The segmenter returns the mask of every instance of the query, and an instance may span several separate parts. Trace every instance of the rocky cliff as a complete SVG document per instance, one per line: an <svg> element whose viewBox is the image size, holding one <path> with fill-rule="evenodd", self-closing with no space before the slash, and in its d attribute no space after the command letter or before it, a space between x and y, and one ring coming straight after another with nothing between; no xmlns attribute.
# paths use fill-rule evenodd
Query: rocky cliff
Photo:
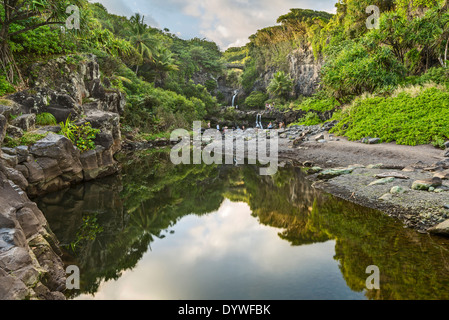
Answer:
<svg viewBox="0 0 449 320"><path fill-rule="evenodd" d="M19 138L26 133L39 134L45 137L33 144L9 148L3 147L0 151L0 299L63 299L66 279L57 240L51 231L43 214L29 198L56 191L84 181L88 181L116 173L120 169L113 156L121 147L120 120L126 102L124 97L120 91L109 88L103 84L96 57L92 55L62 57L34 65L29 69L30 77L29 89L10 96L0 102L0 144L7 135ZM95 141L96 146L94 150L82 152L65 136L58 134L60 126L36 126L36 115L43 112L53 113L58 122L63 121L70 117L79 125L89 122L93 128L100 130Z"/></svg>
<svg viewBox="0 0 449 320"><path fill-rule="evenodd" d="M318 90L320 85L320 74L323 63L321 59L315 59L312 48L308 47L302 47L291 52L286 58L287 72L290 75L294 82L294 89L292 93L292 97L305 96L310 96ZM266 91L266 89L269 85L275 73L279 71L279 68L271 67L263 72L255 83L253 90Z"/></svg>

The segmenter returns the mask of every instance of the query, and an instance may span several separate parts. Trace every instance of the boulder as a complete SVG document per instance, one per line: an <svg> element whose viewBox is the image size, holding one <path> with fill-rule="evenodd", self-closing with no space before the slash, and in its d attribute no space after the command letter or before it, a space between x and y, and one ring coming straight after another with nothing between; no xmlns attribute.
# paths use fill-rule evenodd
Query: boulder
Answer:
<svg viewBox="0 0 449 320"><path fill-rule="evenodd" d="M25 300L30 294L30 289L21 281L15 277L9 274L0 268L0 283L2 284L0 287L0 300Z"/></svg>
<svg viewBox="0 0 449 320"><path fill-rule="evenodd" d="M82 166L80 160L80 151L74 147L70 140L63 136L51 133L43 139L34 144L29 150L30 157L28 162L23 163L28 172L28 181L30 185L27 191L32 195L38 195L64 188L72 184L81 182L83 179Z"/></svg>
<svg viewBox="0 0 449 320"><path fill-rule="evenodd" d="M438 172L434 174L434 178L435 177L439 178L443 180L448 180L449 178L449 170L445 170L445 171Z"/></svg>
<svg viewBox="0 0 449 320"><path fill-rule="evenodd" d="M120 150L121 146L120 116L116 113L109 112L97 110L94 110L87 113L85 118L83 120L84 123L89 122L93 128L101 130L102 135L100 135L100 142L105 143L110 143L105 140L112 138L113 142L111 147L113 154Z"/></svg>
<svg viewBox="0 0 449 320"><path fill-rule="evenodd" d="M444 236L449 236L449 220L446 220L446 221L439 224L429 229L428 231L430 234Z"/></svg>
<svg viewBox="0 0 449 320"><path fill-rule="evenodd" d="M14 138L20 138L24 135L24 131L20 128L12 125L8 125L6 133L10 136Z"/></svg>
<svg viewBox="0 0 449 320"><path fill-rule="evenodd" d="M34 114L26 114L19 116L12 121L11 123L12 125L21 129L24 131L31 131L35 129L36 119L36 115Z"/></svg>
<svg viewBox="0 0 449 320"><path fill-rule="evenodd" d="M0 299L11 300L19 300L31 298L40 299L47 298L39 292L32 291L37 287L45 288L54 298L64 299L64 297L54 291L62 291L65 287L65 277L64 266L60 257L60 252L59 248L55 251L57 244L56 238L47 232L48 226L44 216L35 204L31 202L24 193L18 191L12 182L7 179L3 172L6 168L1 168L0 175L0 284Z"/></svg>
<svg viewBox="0 0 449 320"><path fill-rule="evenodd" d="M2 144L7 132L7 121L5 116L1 115L0 116L0 145Z"/></svg>
<svg viewBox="0 0 449 320"><path fill-rule="evenodd" d="M28 161L29 154L29 150L28 146L19 146L14 149L17 155L18 159L18 163L20 164L24 162Z"/></svg>

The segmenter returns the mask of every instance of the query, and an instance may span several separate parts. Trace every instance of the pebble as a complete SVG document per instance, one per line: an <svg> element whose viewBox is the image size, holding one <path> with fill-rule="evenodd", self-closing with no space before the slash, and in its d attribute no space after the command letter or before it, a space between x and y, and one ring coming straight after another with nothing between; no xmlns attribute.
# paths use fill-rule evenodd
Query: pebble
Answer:
<svg viewBox="0 0 449 320"><path fill-rule="evenodd" d="M387 194L386 194L379 198L379 200L386 201L392 200L393 196L389 193Z"/></svg>

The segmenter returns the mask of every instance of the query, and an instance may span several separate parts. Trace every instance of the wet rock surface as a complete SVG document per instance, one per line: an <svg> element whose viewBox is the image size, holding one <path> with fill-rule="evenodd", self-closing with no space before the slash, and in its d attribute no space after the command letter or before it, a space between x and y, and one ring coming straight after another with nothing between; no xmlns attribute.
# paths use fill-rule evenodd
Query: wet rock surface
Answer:
<svg viewBox="0 0 449 320"><path fill-rule="evenodd" d="M104 87L100 79L99 67L95 55L84 55L76 57L62 57L32 66L36 77L31 80L31 88L8 97L10 106L0 106L0 144L7 134L14 137L22 137L26 132L46 136L30 146L20 146L13 148L1 148L0 153L0 284L0 300L7 299L15 300L26 299L65 299L63 292L65 288L66 275L61 258L57 240L49 228L46 219L37 207L28 197L36 197L66 188L84 181L88 181L114 174L121 169L113 156L121 149L120 116L124 110L125 98L119 91ZM95 149L83 153L65 136L59 134L60 126L36 126L36 113L49 112L60 122L65 121L69 116L79 125L89 122L93 128L101 130L95 142ZM79 59L75 64L72 59Z"/></svg>
<svg viewBox="0 0 449 320"><path fill-rule="evenodd" d="M66 276L61 258L57 240L50 230L42 213L37 207L16 185L0 172L0 284L0 300L44 299L57 300L66 298L61 292L65 289Z"/></svg>

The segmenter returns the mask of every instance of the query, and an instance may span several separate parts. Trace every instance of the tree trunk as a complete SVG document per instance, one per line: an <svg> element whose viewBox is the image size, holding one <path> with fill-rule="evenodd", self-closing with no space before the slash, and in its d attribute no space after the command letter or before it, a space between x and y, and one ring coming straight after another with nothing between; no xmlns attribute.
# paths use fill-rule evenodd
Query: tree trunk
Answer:
<svg viewBox="0 0 449 320"><path fill-rule="evenodd" d="M12 84L17 80L19 85L23 85L24 83L21 74L20 70L18 68L13 55L7 42L8 41L4 41L0 43L0 67L5 71L6 80ZM17 75L17 79L15 78Z"/></svg>

